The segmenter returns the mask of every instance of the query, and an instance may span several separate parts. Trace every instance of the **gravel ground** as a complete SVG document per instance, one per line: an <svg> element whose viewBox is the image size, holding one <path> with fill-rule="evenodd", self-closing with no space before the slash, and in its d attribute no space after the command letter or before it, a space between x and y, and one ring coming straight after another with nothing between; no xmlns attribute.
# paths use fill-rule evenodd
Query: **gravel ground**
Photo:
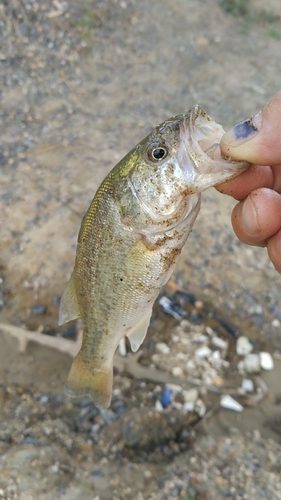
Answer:
<svg viewBox="0 0 281 500"><path fill-rule="evenodd" d="M196 304L176 298L169 286L162 292L186 314L183 321L168 316L156 304L149 332L140 359L131 358L130 371L116 369L113 403L109 410L101 413L87 399L70 401L62 396L62 387L71 362L70 356L31 341L21 354L16 341L0 333L0 499L51 500L55 498L93 500L148 500L281 499L280 470L281 459L280 416L281 337L280 280L263 250L244 247L233 235L229 219L233 201L211 191L206 194L200 215L173 279L196 298ZM198 101L215 120L226 127L257 112L280 87L280 43L281 29L279 0L241 2L205 0L148 1L125 0L49 1L3 0L0 5L0 132L0 198L1 202L0 321L42 334L75 340L80 328L78 324L57 328L57 316L59 299L73 266L77 234L82 216L99 184L110 168L157 124L169 116L183 112ZM247 396L238 391L243 377L236 368L240 358L236 353L237 332L250 338L255 353L268 351L275 355L273 371L260 373L260 378L268 387L268 396L257 405L247 407ZM240 414L219 408L220 394L231 393L246 409ZM160 407L167 384L173 387L172 404ZM202 347L211 349L206 359L196 358L196 351ZM226 350L213 344L214 336L227 344ZM256 395L262 390L259 379L254 379ZM195 399L189 402L186 392L191 390ZM195 404L188 412L184 404Z"/></svg>

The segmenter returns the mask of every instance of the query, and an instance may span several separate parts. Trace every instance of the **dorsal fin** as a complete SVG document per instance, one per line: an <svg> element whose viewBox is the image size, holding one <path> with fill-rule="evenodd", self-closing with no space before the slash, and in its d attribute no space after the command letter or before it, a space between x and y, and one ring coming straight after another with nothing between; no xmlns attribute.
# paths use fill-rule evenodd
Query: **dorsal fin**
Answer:
<svg viewBox="0 0 281 500"><path fill-rule="evenodd" d="M75 277L73 272L69 281L66 286L61 299L59 311L59 319L58 324L61 325L67 322L78 318L80 315L75 285Z"/></svg>

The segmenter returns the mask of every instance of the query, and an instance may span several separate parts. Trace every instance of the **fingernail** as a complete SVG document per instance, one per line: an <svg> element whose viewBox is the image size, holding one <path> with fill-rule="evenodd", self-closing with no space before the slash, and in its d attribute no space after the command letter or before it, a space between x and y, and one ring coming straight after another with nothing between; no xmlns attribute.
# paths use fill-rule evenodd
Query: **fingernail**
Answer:
<svg viewBox="0 0 281 500"><path fill-rule="evenodd" d="M241 212L241 222L240 222L243 230L247 233L251 235L256 235L259 231L259 227L256 208L255 207L251 199L251 194L245 201L243 204Z"/></svg>
<svg viewBox="0 0 281 500"><path fill-rule="evenodd" d="M261 125L261 112L253 117L244 121L240 122L224 135L223 140L224 144L239 145L245 141L250 139L257 134L260 129Z"/></svg>

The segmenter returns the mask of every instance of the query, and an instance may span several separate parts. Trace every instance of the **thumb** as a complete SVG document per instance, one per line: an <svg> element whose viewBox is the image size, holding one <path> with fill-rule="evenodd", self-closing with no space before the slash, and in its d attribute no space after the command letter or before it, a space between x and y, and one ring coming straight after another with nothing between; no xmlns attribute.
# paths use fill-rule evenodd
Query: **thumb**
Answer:
<svg viewBox="0 0 281 500"><path fill-rule="evenodd" d="M279 91L267 105L256 115L253 118L240 122L227 132L223 136L220 144L222 153L223 154L237 160L242 160L261 165L269 165L273 166L281 164L281 91Z"/></svg>

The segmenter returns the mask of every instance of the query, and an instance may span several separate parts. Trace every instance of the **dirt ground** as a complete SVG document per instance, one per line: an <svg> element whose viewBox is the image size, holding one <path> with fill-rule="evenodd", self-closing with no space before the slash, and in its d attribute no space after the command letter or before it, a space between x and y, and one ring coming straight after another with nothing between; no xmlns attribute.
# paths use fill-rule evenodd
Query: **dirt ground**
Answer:
<svg viewBox="0 0 281 500"><path fill-rule="evenodd" d="M230 216L234 201L212 190L204 193L201 211L172 279L196 298L196 304L174 297L172 287L166 286L162 294L176 301L185 312L184 322L165 314L157 301L140 359L133 358L132 369L116 370L113 402L110 410L100 413L88 399L68 401L63 395L63 387L71 362L71 355L31 341L21 353L18 342L3 324L65 340L66 345L77 338L81 324L57 326L59 300L73 267L77 235L83 215L103 178L116 163L158 123L199 103L215 120L226 128L256 113L280 88L281 9L279 0L242 0L154 0L109 0L63 1L3 0L0 4L0 133L0 197L1 201L0 308L0 498L28 500L74 499L117 500L179 499L184 500L222 499L281 499L281 388L281 339L280 278L269 261L265 250L245 246L237 240L231 228ZM244 397L236 393L243 377L238 372L234 330L250 338L255 352L264 351L274 354L274 369L253 378L258 395L267 386L268 396L256 405L248 407ZM208 328L228 344L224 362L214 373L204 360L188 374L185 367L193 358L194 346ZM168 382L175 382L185 390L196 387L206 412L201 420L198 412L183 413L181 397L161 413L157 404ZM230 392L246 407L242 414L219 408L219 397ZM165 354L158 343L168 346Z"/></svg>

